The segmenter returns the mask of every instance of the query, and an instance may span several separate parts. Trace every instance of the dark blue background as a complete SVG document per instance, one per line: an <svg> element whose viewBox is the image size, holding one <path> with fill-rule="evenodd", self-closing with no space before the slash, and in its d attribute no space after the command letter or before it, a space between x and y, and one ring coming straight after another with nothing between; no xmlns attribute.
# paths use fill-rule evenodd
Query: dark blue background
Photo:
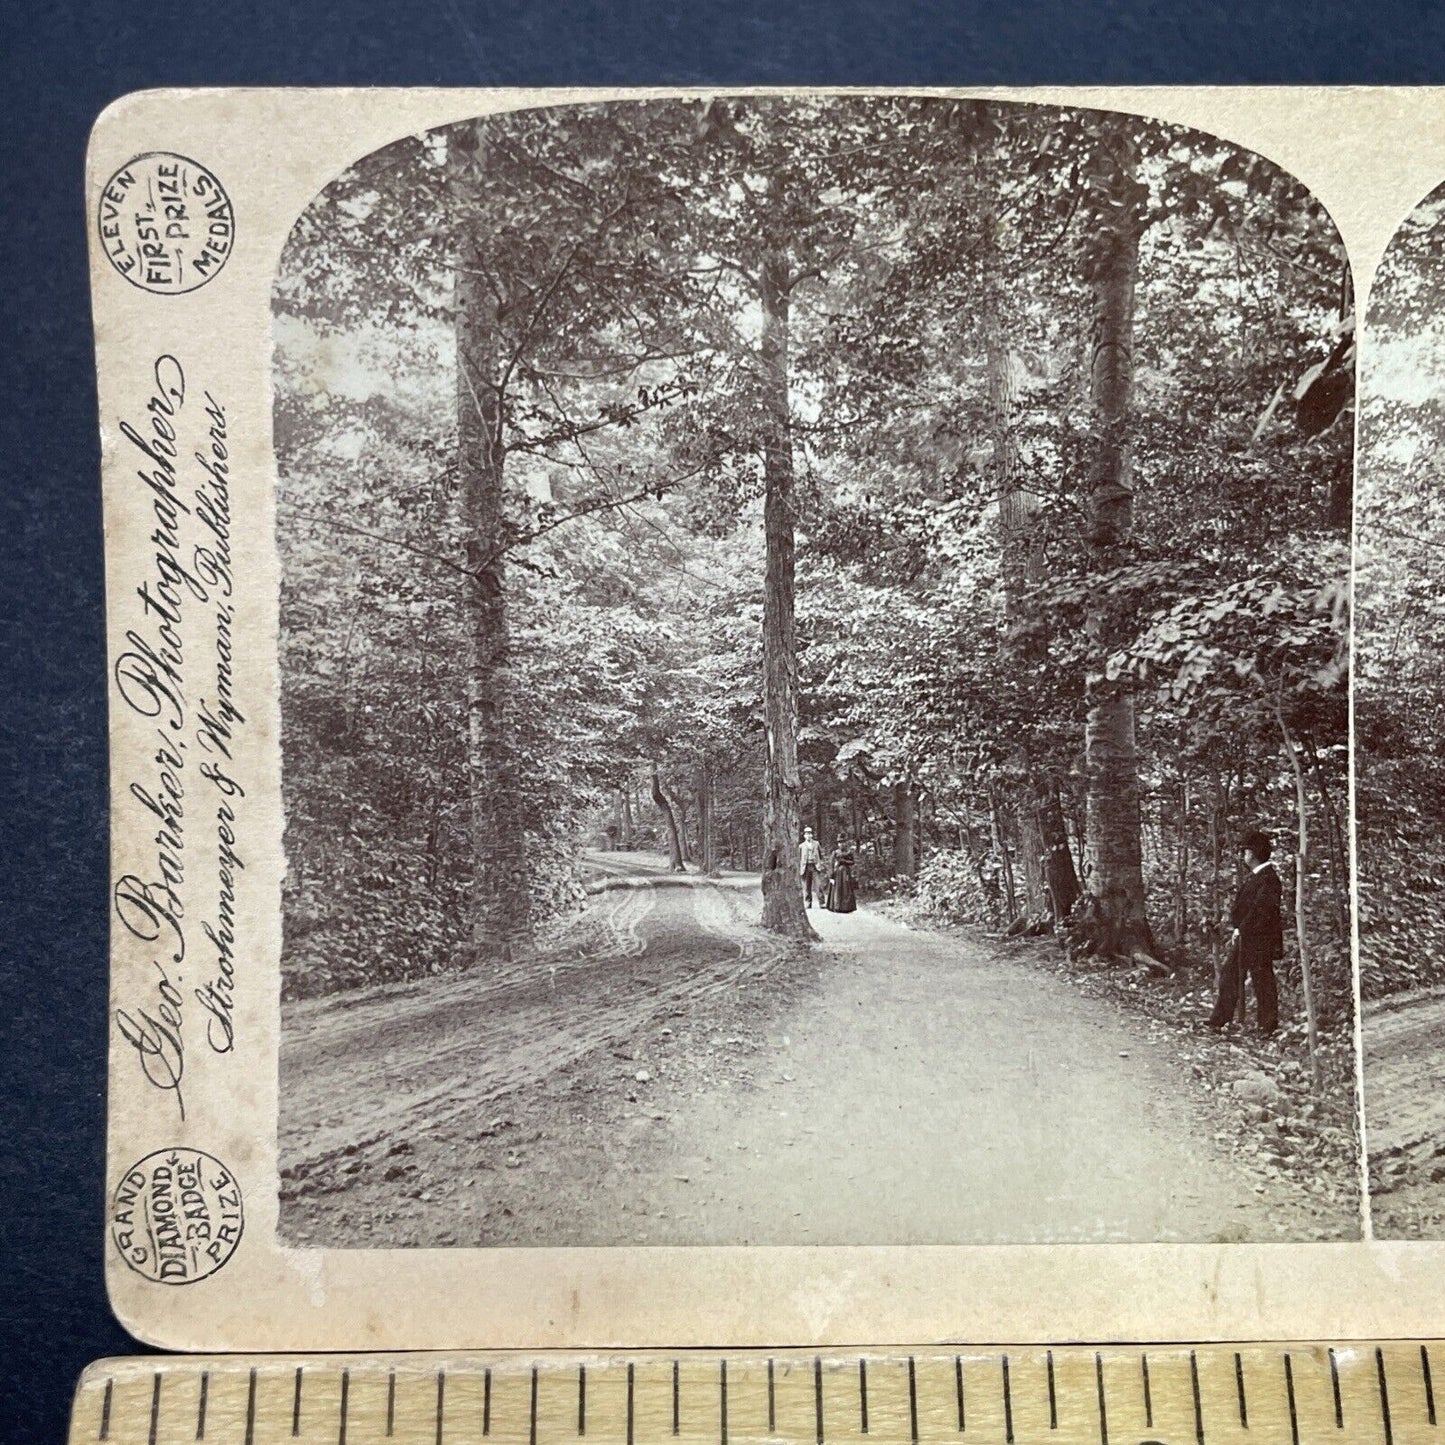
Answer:
<svg viewBox="0 0 1445 1445"><path fill-rule="evenodd" d="M0 221L0 582L3 840L0 844L0 1061L5 1077L0 1097L1 1437L8 1442L61 1440L73 1380L92 1357L134 1348L110 1316L102 1284L102 1146L107 970L105 716L101 531L81 164L88 127L108 101L130 90L166 85L279 84L493 85L587 83L1438 83L1445 79L1445 6L1399 0L1210 4L1140 0L937 0L907 4L850 0L627 3L623 0L507 0L503 3L301 0L275 6L136 0L122 9L102 4L11 5L0 27L5 129Z"/></svg>

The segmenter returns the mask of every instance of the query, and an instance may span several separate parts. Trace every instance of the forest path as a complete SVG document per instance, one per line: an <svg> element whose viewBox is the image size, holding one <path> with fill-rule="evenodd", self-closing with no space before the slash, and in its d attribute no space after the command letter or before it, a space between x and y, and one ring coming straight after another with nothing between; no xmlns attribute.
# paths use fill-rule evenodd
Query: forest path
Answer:
<svg viewBox="0 0 1445 1445"><path fill-rule="evenodd" d="M1057 978L967 940L908 928L871 912L813 915L824 944L810 951L791 949L758 929L756 880L634 877L597 896L582 927L548 967L511 976L488 974L287 1006L282 1062L283 1238L294 1243L405 1244L822 1243L1313 1239L1322 1227L1286 1181L1255 1173L1215 1139L1227 1128L1140 1024Z"/></svg>
<svg viewBox="0 0 1445 1445"><path fill-rule="evenodd" d="M1380 1238L1445 1238L1445 1047L1445 990L1435 989L1391 997L1363 1009L1365 1121L1371 1169L1371 1207L1374 1233Z"/></svg>

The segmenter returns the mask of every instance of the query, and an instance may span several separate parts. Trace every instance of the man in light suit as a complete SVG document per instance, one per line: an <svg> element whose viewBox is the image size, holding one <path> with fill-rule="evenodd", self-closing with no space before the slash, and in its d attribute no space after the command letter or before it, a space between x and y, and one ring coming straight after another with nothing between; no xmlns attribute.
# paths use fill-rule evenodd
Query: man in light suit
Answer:
<svg viewBox="0 0 1445 1445"><path fill-rule="evenodd" d="M800 870L806 896L806 906L811 909L814 903L814 889L821 860L821 848L815 837L811 827L806 827L800 849Z"/></svg>
<svg viewBox="0 0 1445 1445"><path fill-rule="evenodd" d="M1282 883L1271 861L1272 845L1269 836L1256 830L1241 840L1246 873L1231 908L1232 937L1229 958L1221 975L1219 994L1208 1023L1211 1028L1220 1029L1233 1018L1247 972L1254 985L1260 1029L1266 1034L1273 1034L1278 1024L1278 992L1274 963L1283 956L1283 932L1281 916Z"/></svg>

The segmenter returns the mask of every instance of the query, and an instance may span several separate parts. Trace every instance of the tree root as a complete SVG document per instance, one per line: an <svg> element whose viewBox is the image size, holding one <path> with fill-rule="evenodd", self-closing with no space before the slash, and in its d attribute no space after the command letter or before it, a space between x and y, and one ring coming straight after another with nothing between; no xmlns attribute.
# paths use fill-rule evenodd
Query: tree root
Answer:
<svg viewBox="0 0 1445 1445"><path fill-rule="evenodd" d="M1134 949L1129 956L1129 961L1139 966L1147 976L1157 978L1168 978L1174 975L1175 970L1168 965L1139 949Z"/></svg>

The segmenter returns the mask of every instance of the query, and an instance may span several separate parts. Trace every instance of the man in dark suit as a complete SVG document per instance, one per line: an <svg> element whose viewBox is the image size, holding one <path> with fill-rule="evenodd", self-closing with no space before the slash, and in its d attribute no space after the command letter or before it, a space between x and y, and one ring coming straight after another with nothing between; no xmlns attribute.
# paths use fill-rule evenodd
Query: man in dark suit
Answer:
<svg viewBox="0 0 1445 1445"><path fill-rule="evenodd" d="M1281 880L1270 860L1273 845L1268 835L1257 831L1247 834L1241 844L1247 873L1235 897L1231 912L1232 935L1229 957L1221 976L1218 999L1208 1022L1211 1028L1220 1029L1233 1018L1241 993L1246 972L1254 984L1260 1028L1266 1034L1273 1034L1278 1024L1278 994L1274 963L1283 956L1283 933L1281 917Z"/></svg>

